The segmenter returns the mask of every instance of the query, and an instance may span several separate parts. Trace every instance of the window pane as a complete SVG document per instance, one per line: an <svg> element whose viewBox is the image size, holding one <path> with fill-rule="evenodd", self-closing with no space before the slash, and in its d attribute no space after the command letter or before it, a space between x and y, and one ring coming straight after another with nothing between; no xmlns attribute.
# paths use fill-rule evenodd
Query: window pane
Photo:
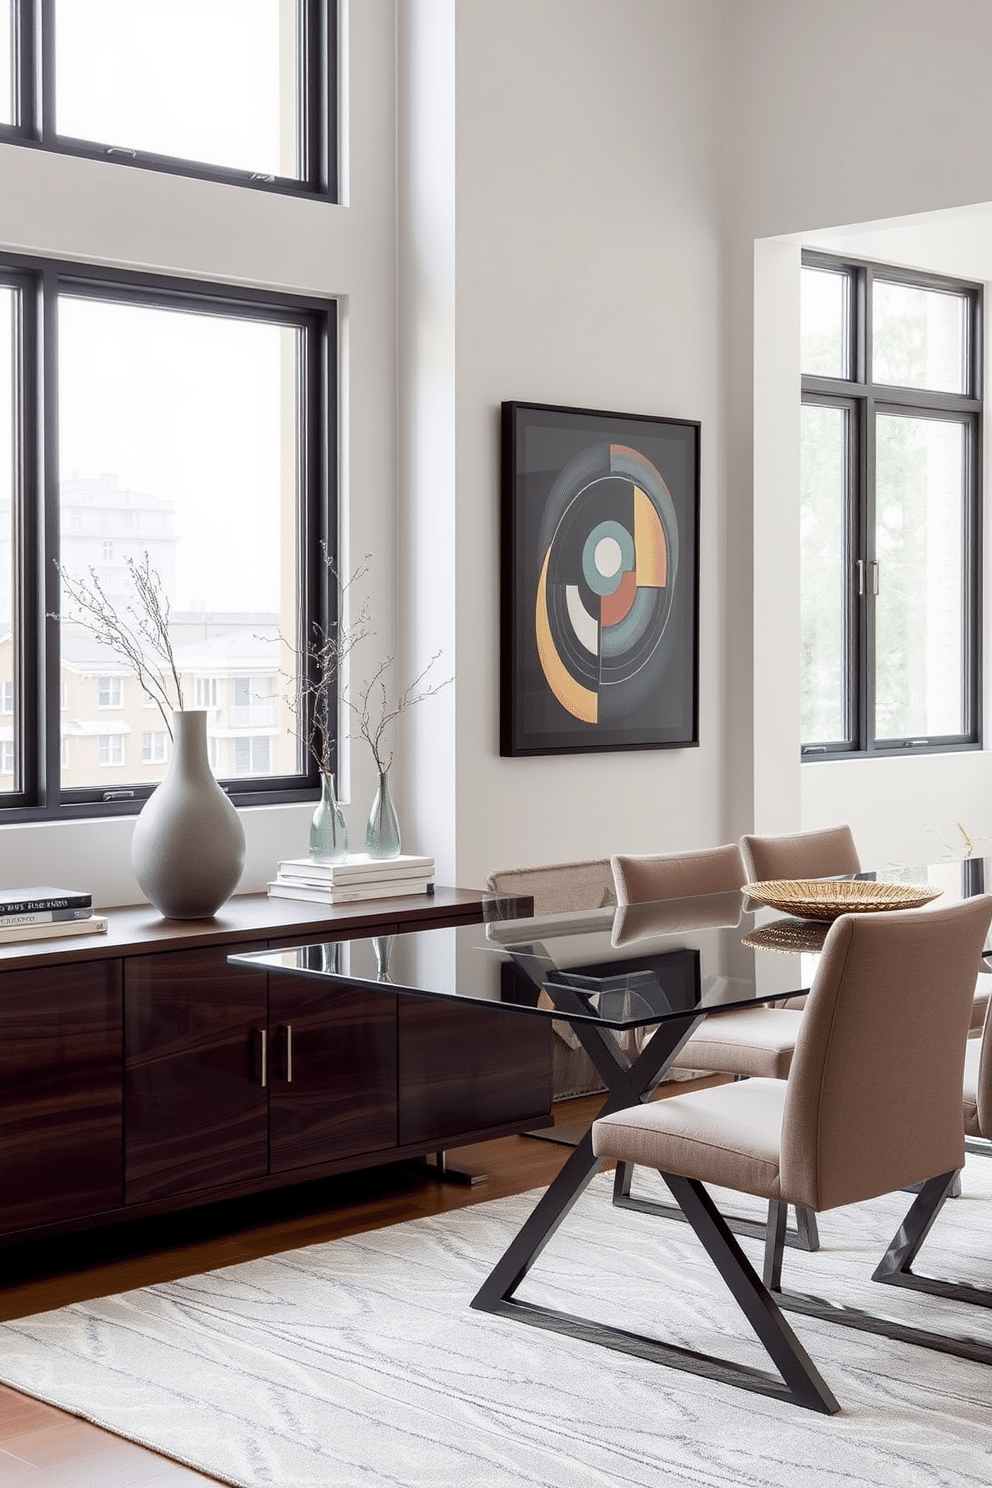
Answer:
<svg viewBox="0 0 992 1488"><path fill-rule="evenodd" d="M964 569L965 427L959 422L881 414L876 421L876 550L879 563L879 593L876 608L876 738L885 739L954 735L964 731L963 673L964 661L963 602Z"/></svg>
<svg viewBox="0 0 992 1488"><path fill-rule="evenodd" d="M62 135L267 175L299 177L296 0L55 0L56 128Z"/></svg>
<svg viewBox="0 0 992 1488"><path fill-rule="evenodd" d="M801 343L801 371L808 374L848 379L851 374L848 330L850 319L850 277L845 273L804 267L801 272L801 303L800 307Z"/></svg>
<svg viewBox="0 0 992 1488"><path fill-rule="evenodd" d="M63 567L72 578L98 581L117 614L134 601L128 565L150 560L171 608L170 634L183 684L185 707L205 707L212 754L222 774L295 774L301 766L280 672L291 664L278 639L298 645L298 370L303 332L296 326L66 296L59 300L60 496ZM144 742L157 725L135 673L79 624L67 599L61 646L68 704L61 723L68 746L62 779L64 787L101 788L158 781L164 773L166 753ZM246 754L235 747L240 739L251 741Z"/></svg>
<svg viewBox="0 0 992 1488"><path fill-rule="evenodd" d="M0 0L0 123L11 124L17 122L14 116L13 37L13 0Z"/></svg>
<svg viewBox="0 0 992 1488"><path fill-rule="evenodd" d="M15 659L18 653L18 637L15 631L13 525L15 489L15 469L14 464L16 401L15 386L16 324L16 291L2 286L0 290L0 700L0 755L4 764L0 774L0 792L19 789L19 771L15 745L18 737L18 700L15 685Z"/></svg>
<svg viewBox="0 0 992 1488"><path fill-rule="evenodd" d="M846 696L846 595L845 518L848 496L849 410L804 404L802 414L800 518L801 648L801 743L843 742L848 736Z"/></svg>
<svg viewBox="0 0 992 1488"><path fill-rule="evenodd" d="M881 383L962 394L968 390L967 371L966 298L960 295L889 282L876 278L873 287L872 367L874 380Z"/></svg>

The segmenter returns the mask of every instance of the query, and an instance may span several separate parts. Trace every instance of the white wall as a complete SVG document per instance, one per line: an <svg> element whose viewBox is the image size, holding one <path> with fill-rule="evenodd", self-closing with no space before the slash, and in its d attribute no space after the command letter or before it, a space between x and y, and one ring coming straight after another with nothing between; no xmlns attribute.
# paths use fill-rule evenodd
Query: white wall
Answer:
<svg viewBox="0 0 992 1488"><path fill-rule="evenodd" d="M885 256L887 241L895 261L992 278L987 216L964 208L992 197L992 124L987 107L986 61L992 46L992 7L969 0L836 0L828 7L806 0L751 0L728 8L732 73L728 269L731 282L728 445L730 541L736 550L753 542L753 576L739 579L731 595L730 664L736 687L731 707L735 737L751 735L753 756L735 763L730 806L732 829L783 830L851 821L866 857L940 856L941 844L930 828L952 837L959 819L974 836L992 831L989 753L800 765L798 722L798 531L795 519L798 472L797 280L800 242ZM945 209L947 220L914 218Z"/></svg>
<svg viewBox="0 0 992 1488"><path fill-rule="evenodd" d="M396 774L403 807L404 845L435 855L439 882L468 884L457 869L456 811L455 684L460 648L455 616L459 577L456 559L455 389L455 0L418 0L399 9L399 171L399 523L399 597L398 670L405 681L425 673L425 687L446 684L438 695L414 705L398 731Z"/></svg>
<svg viewBox="0 0 992 1488"><path fill-rule="evenodd" d="M796 550L777 517L795 509L789 473L799 378L785 364L788 328L780 321L755 344L755 242L983 201L992 196L986 76L992 45L992 6L980 0L642 0L402 0L399 39L400 114L396 115L396 0L355 0L348 8L348 207L339 209L0 146L0 245L343 297L345 344L343 436L344 529L351 555L374 552L374 616L384 652L395 652L404 671L443 645L442 672L457 667L457 686L416 710L399 738L396 793L410 848L435 852L449 875L470 886L501 865L722 842L753 825L792 827L810 814L781 682L795 636L791 578L775 591ZM702 421L700 748L511 760L498 758L498 404L511 399L669 415ZM93 885L99 904L133 901L128 820L0 829L0 883L63 877ZM260 887L277 857L303 850L309 806L244 811L250 854L242 889ZM907 791L852 773L824 787L815 811L852 818L870 793L894 819ZM985 790L976 765L932 762L912 784L949 810L963 787ZM366 752L352 749L347 820L359 843L374 782ZM769 296L796 243L770 248L756 279Z"/></svg>
<svg viewBox="0 0 992 1488"><path fill-rule="evenodd" d="M630 850L657 850L722 841L725 712L722 406L723 5L709 0L502 0L457 6L456 327L457 409L457 829L459 881L477 884L496 868ZM508 399L701 419L701 746L696 749L510 759L498 757L498 620L499 404Z"/></svg>
<svg viewBox="0 0 992 1488"><path fill-rule="evenodd" d="M348 207L285 198L0 144L0 248L335 297L342 301L345 359L342 417L342 485L347 492L345 537L352 556L374 551L372 611L386 647L394 636L396 486L395 227L395 64L393 0L360 0L345 10L351 79L346 178L350 181ZM57 880L92 889L98 906L141 901L130 867L131 818L0 828L0 885ZM242 892L263 887L277 858L305 852L311 805L246 809L241 813L249 843ZM361 846L374 782L366 751L353 749L348 816L351 833Z"/></svg>

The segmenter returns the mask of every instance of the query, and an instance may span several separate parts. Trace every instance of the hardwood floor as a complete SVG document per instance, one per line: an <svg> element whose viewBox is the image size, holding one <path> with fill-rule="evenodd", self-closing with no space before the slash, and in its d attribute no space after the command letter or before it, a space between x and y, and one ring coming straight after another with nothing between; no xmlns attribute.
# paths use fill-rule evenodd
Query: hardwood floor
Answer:
<svg viewBox="0 0 992 1488"><path fill-rule="evenodd" d="M7 1320L171 1279L544 1186L554 1177L570 1151L558 1143L517 1136L459 1149L450 1156L455 1165L487 1172L487 1180L470 1186L425 1179L398 1165L176 1216L0 1254L4 1283L0 1296L0 1320ZM178 1488L215 1480L0 1385L0 1488ZM593 1095L556 1106L556 1123L591 1120L603 1099Z"/></svg>

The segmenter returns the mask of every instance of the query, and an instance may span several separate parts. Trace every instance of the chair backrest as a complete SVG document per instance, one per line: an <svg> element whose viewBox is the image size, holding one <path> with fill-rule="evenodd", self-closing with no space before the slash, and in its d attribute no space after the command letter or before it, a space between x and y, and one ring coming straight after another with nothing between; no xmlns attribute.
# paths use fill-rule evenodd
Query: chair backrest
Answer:
<svg viewBox="0 0 992 1488"><path fill-rule="evenodd" d="M948 907L842 916L829 929L802 1018L786 1090L781 1139L781 1188L790 1201L817 1210L860 1201L961 1167L964 1159L962 1096L965 1051L975 987L975 965L992 920L992 896L979 896Z"/></svg>
<svg viewBox="0 0 992 1488"><path fill-rule="evenodd" d="M609 860L601 859L541 865L525 868L502 870L491 874L487 882L487 889L497 895L533 897L535 914L550 914L611 906L616 903Z"/></svg>
<svg viewBox="0 0 992 1488"><path fill-rule="evenodd" d="M611 863L617 903L622 906L676 898L725 893L740 889L744 881L744 866L736 843L713 848L661 855L614 855Z"/></svg>
<svg viewBox="0 0 992 1488"><path fill-rule="evenodd" d="M842 825L832 828L775 836L743 835L739 844L747 881L754 882L783 879L838 876L861 872L861 862L850 826Z"/></svg>

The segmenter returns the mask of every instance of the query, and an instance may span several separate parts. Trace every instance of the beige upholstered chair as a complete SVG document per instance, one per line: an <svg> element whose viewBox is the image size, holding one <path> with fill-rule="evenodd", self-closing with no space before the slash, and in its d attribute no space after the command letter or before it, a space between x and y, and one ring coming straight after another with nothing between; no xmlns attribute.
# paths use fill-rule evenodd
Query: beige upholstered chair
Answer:
<svg viewBox="0 0 992 1488"><path fill-rule="evenodd" d="M780 879L840 877L861 872L861 863L851 828L845 824L834 827L774 836L745 835L740 838L739 845L747 883ZM802 1009L806 998L802 997L791 1000L783 1006L783 1011Z"/></svg>
<svg viewBox="0 0 992 1488"><path fill-rule="evenodd" d="M992 1141L992 1013L987 1012L981 1038L969 1040L965 1061L964 1090L964 1127L966 1137Z"/></svg>
<svg viewBox="0 0 992 1488"><path fill-rule="evenodd" d="M851 829L846 824L830 828L776 836L744 835L739 844L747 882L755 882L787 878L838 877L860 873L862 866ZM979 974L976 986L971 1024L971 1036L976 1038L981 1032L989 1004L991 976ZM789 1008L801 1007L804 999L796 999L788 1004ZM980 961L980 972L989 969Z"/></svg>
<svg viewBox="0 0 992 1488"><path fill-rule="evenodd" d="M686 1042L671 1070L695 1069L744 1077L786 1078L790 1066L802 1016L801 1008L758 1007L708 1016ZM741 854L735 843L715 848L652 856L614 856L611 860L618 906L703 895L719 895L742 887L745 871ZM619 1164L613 1193L617 1204L681 1218L674 1208L632 1198L632 1165ZM815 1220L811 1213L798 1213L796 1242L806 1249L819 1248ZM751 1234L754 1227L746 1222L737 1222L737 1228ZM652 1029L639 1030L642 1046Z"/></svg>
<svg viewBox="0 0 992 1488"><path fill-rule="evenodd" d="M601 1157L656 1167L664 1176L746 1312L743 1296L760 1299L748 1314L760 1336L758 1314L777 1305L739 1251L728 1272L726 1240L701 1183L712 1183L764 1197L777 1206L792 1204L819 1211L864 1200L923 1181L934 1192L946 1193L964 1160L961 1096L976 963L992 921L992 897L982 896L942 908L840 917L829 929L803 1016L788 1081L750 1080L639 1106L597 1120L593 1127L594 1152ZM774 1290L779 1285L782 1225L777 1222L766 1255L766 1280Z"/></svg>
<svg viewBox="0 0 992 1488"><path fill-rule="evenodd" d="M746 881L753 882L781 879L842 876L861 872L861 862L850 826L842 825L832 828L775 836L743 835L739 843Z"/></svg>
<svg viewBox="0 0 992 1488"><path fill-rule="evenodd" d="M949 1194L940 1192L934 1184L929 1191L923 1187L874 1274L873 1280L909 1287L962 1301L976 1302L987 1307L992 1306L992 1289L918 1275L911 1270L913 1262ZM980 1038L969 1038L965 1056L963 1091L963 1121L966 1151L990 1156L989 1143L992 1139L992 1012L987 1012Z"/></svg>
<svg viewBox="0 0 992 1488"><path fill-rule="evenodd" d="M490 875L487 884L488 891L500 895L533 897L535 913L548 914L613 906L617 903L609 860L603 859L550 864L498 871Z"/></svg>
<svg viewBox="0 0 992 1488"><path fill-rule="evenodd" d="M617 904L610 860L604 858L542 865L497 871L490 875L486 886L492 894L533 899L534 914L553 914L613 907ZM601 1091L605 1086L578 1039L565 1021L555 1020L552 1050L552 1091L555 1101ZM700 1072L681 1065L667 1083L698 1080ZM709 1081L713 1078L708 1070L703 1072Z"/></svg>
<svg viewBox="0 0 992 1488"><path fill-rule="evenodd" d="M624 905L721 893L740 889L745 880L741 855L735 844L713 848L659 855L615 855L610 860L617 905Z"/></svg>
<svg viewBox="0 0 992 1488"><path fill-rule="evenodd" d="M800 1011L759 1007L709 1017L686 1043L672 1069L690 1068L743 1076L786 1077L799 1027ZM745 869L738 846L731 844L715 848L652 856L615 855L611 860L617 903L621 906L740 890L745 880Z"/></svg>

